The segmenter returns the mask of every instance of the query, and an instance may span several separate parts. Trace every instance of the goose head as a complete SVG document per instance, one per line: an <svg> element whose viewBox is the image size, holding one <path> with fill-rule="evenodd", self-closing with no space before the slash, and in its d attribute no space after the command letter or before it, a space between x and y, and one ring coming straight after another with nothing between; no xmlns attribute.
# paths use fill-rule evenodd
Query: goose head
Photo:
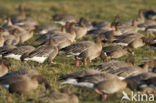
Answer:
<svg viewBox="0 0 156 103"><path fill-rule="evenodd" d="M130 57L126 58L125 62L131 65L134 65L135 61L135 58L132 56L128 56Z"/></svg>
<svg viewBox="0 0 156 103"><path fill-rule="evenodd" d="M31 78L31 80L37 83L42 84L45 86L46 90L51 90L51 87L48 82L47 79L46 79L41 75L33 75Z"/></svg>

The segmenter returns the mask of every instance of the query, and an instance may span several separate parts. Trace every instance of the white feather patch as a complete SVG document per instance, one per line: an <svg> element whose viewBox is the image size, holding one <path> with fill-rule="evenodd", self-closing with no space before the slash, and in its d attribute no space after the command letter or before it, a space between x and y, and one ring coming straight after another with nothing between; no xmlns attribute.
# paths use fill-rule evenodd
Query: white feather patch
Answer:
<svg viewBox="0 0 156 103"><path fill-rule="evenodd" d="M27 58L24 60L29 61L27 60L35 61L39 63L43 63L47 58L48 57L35 57L37 56L31 58Z"/></svg>
<svg viewBox="0 0 156 103"><path fill-rule="evenodd" d="M67 84L71 84L76 85L77 84L77 80L72 78L67 79L66 81L59 83L62 85Z"/></svg>
<svg viewBox="0 0 156 103"><path fill-rule="evenodd" d="M20 60L21 55L10 54L4 57L8 58L12 58L16 60Z"/></svg>
<svg viewBox="0 0 156 103"><path fill-rule="evenodd" d="M116 45L127 46L129 44L125 43L119 42L121 43L115 43Z"/></svg>

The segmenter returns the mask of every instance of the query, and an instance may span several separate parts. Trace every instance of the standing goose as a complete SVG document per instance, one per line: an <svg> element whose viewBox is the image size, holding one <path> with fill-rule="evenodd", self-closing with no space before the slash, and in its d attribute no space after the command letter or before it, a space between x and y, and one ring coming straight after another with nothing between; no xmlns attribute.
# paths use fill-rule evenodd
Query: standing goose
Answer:
<svg viewBox="0 0 156 103"><path fill-rule="evenodd" d="M101 41L103 39L100 34L96 39L95 42L88 41L84 41L76 43L67 47L62 49L62 51L64 51L67 55L71 56L75 56L76 60L76 67L80 66L79 65L79 61L78 60L79 58L83 60L84 61L84 65L87 65L87 59L90 61L98 57L99 56L100 56L102 50L102 46Z"/></svg>
<svg viewBox="0 0 156 103"><path fill-rule="evenodd" d="M4 59L0 60L0 77L1 77L8 73L8 71L11 65L10 61L7 60L7 59Z"/></svg>
<svg viewBox="0 0 156 103"><path fill-rule="evenodd" d="M16 60L20 60L21 56L24 54L29 53L35 49L33 46L22 46L18 47L12 50L7 50L9 51L2 54L4 56L2 57L8 58L12 58Z"/></svg>
<svg viewBox="0 0 156 103"><path fill-rule="evenodd" d="M24 99L24 94L27 93L31 92L32 90L37 89L38 85L43 83L45 84L45 88L47 89L51 89L51 88L47 81L37 70L33 69L19 69L19 70L8 73L2 77L0 79L0 86L1 84L4 88L8 89L8 90L10 94L9 96L11 96L12 93L17 93L21 95L21 99Z"/></svg>
<svg viewBox="0 0 156 103"><path fill-rule="evenodd" d="M58 49L56 45L55 44L54 40L53 39L49 39L47 44L42 45L37 48L31 52L27 55L22 56L21 59L22 60L28 60L35 61L41 63L42 63L46 60L49 60L47 61L54 64L54 62L52 61L58 53Z"/></svg>
<svg viewBox="0 0 156 103"><path fill-rule="evenodd" d="M74 22L76 22L76 18L72 16L64 14L57 14L52 17L53 21L56 21L54 22L62 25L65 25L67 21L68 22L71 22L69 23Z"/></svg>
<svg viewBox="0 0 156 103"><path fill-rule="evenodd" d="M79 100L77 96L72 93L70 93L70 91L64 88L62 89L58 92L53 92L38 99L41 99L39 100L46 102L44 101L51 103L79 103Z"/></svg>

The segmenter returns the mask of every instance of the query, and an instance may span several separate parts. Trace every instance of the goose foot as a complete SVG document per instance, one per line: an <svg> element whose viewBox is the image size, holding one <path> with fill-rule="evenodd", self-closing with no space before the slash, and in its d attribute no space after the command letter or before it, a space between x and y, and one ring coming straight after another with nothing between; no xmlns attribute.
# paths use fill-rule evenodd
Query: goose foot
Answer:
<svg viewBox="0 0 156 103"><path fill-rule="evenodd" d="M78 69L79 65L79 60L76 60L76 66Z"/></svg>
<svg viewBox="0 0 156 103"><path fill-rule="evenodd" d="M85 67L87 64L87 59L85 57L84 62Z"/></svg>

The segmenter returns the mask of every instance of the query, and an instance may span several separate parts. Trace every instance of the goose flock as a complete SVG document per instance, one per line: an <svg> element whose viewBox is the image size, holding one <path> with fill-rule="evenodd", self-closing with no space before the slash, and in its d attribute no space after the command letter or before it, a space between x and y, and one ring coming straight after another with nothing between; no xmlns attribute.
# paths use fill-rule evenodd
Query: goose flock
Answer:
<svg viewBox="0 0 156 103"><path fill-rule="evenodd" d="M95 65L89 68L68 74L63 75L57 80L60 81L60 85L72 85L76 87L88 89L94 91L99 94L102 100L105 100L109 94L113 94L122 90L128 88L133 91L147 91L151 93L156 93L156 60L154 59L145 60L139 65L134 65L136 59L132 57L135 53L134 49L140 48L147 44L152 51L153 48L155 53L156 45L156 35L153 33L156 33L156 12L151 14L148 10L139 9L138 15L134 18L125 22L120 22L120 16L115 16L112 22L101 21L103 22L90 21L83 17L82 16L79 20L73 16L65 14L57 14L52 16L52 20L59 25L51 24L40 25L38 21L33 18L26 16L21 4L18 9L19 13L7 17L6 23L0 27L0 54L1 58L0 63L0 85L8 90L9 94L8 96L9 100L14 92L21 96L21 100L25 100L24 95L38 88L39 84L44 85L45 89L50 91L50 93L44 96L39 97L39 99L52 103L56 102L67 103L78 103L79 101L78 96L71 92L67 89L63 88L57 92L53 92L48 78L44 77L38 70L34 69L22 68L16 71L12 71L10 59L14 59L20 61L33 61L38 63L41 67L43 63L50 63L54 65L58 65L62 63L55 60L55 56L60 56L64 55L68 57L72 57L75 61L75 68L79 68L83 64L85 68L85 66L92 63L96 58L100 57L104 61L97 65ZM25 45L24 43L33 37L34 37L34 33L39 35L34 42L41 43L37 46L31 45ZM127 58L125 62L117 60L117 59L126 55L127 54L131 55L131 57ZM145 35L140 32L145 32ZM87 39L92 38L93 40Z"/></svg>

